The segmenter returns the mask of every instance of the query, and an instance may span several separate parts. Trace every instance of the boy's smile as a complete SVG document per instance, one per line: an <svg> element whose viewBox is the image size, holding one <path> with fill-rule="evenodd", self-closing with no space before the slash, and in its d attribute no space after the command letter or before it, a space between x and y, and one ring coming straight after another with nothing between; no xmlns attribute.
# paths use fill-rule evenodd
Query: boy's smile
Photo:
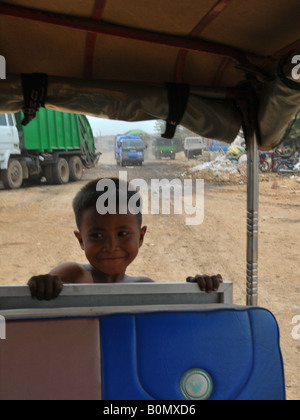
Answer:
<svg viewBox="0 0 300 420"><path fill-rule="evenodd" d="M97 273L97 277L103 281L112 281L111 275L114 277L114 282L121 281L125 274L127 267L131 264L138 254L139 250L143 243L144 236L146 232L146 227L140 228L137 216L131 214L99 215L95 207L90 207L84 211L80 228L80 232L74 232L91 265Z"/></svg>

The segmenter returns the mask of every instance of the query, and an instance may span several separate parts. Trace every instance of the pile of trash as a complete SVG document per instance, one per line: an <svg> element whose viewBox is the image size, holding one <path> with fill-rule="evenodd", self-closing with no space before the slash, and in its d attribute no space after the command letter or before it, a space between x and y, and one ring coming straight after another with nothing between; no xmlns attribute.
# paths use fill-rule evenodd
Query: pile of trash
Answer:
<svg viewBox="0 0 300 420"><path fill-rule="evenodd" d="M226 153L222 150L217 152L212 156L211 152L209 155L204 152L202 158L202 163L192 167L186 175L196 179L204 179L208 182L218 183L243 184L247 182L247 157L246 150L239 146L231 146Z"/></svg>

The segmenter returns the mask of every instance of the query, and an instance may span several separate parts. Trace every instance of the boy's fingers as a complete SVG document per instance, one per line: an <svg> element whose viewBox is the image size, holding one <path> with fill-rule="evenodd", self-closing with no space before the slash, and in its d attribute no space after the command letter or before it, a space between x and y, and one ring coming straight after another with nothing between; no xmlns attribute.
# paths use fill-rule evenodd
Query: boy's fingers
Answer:
<svg viewBox="0 0 300 420"><path fill-rule="evenodd" d="M189 282L197 282L198 285L201 291L209 293L213 292L218 290L220 285L223 281L222 277L220 274L211 277L207 275L198 275L194 277L188 277L186 281Z"/></svg>
<svg viewBox="0 0 300 420"><path fill-rule="evenodd" d="M222 275L218 274L217 276L221 284L223 281Z"/></svg>
<svg viewBox="0 0 300 420"><path fill-rule="evenodd" d="M54 286L54 278L51 276L45 276L44 281L44 294L43 299L47 300L51 300L53 298Z"/></svg>
<svg viewBox="0 0 300 420"><path fill-rule="evenodd" d="M213 290L216 291L218 290L220 285L223 281L222 276L220 275L216 275L218 276L213 276L212 278L213 286Z"/></svg>
<svg viewBox="0 0 300 420"><path fill-rule="evenodd" d="M28 284L31 294L32 298L36 298L37 284L36 279L37 278L33 277L28 281L27 285Z"/></svg>
<svg viewBox="0 0 300 420"><path fill-rule="evenodd" d="M204 276L197 275L195 278L196 282L197 282L199 287L201 291L206 291L206 278L205 274Z"/></svg>
<svg viewBox="0 0 300 420"><path fill-rule="evenodd" d="M206 289L205 289L207 293L211 293L213 290L213 282L212 277L208 276L205 276Z"/></svg>
<svg viewBox="0 0 300 420"><path fill-rule="evenodd" d="M58 297L61 292L63 289L63 282L56 276L54 284L53 293L53 298L54 298Z"/></svg>
<svg viewBox="0 0 300 420"><path fill-rule="evenodd" d="M213 290L216 291L218 290L220 282L217 276L213 276L212 278L213 286Z"/></svg>
<svg viewBox="0 0 300 420"><path fill-rule="evenodd" d="M56 276L49 275L45 276L45 282L44 299L46 300L50 300L57 297L60 293L62 291L63 285L61 281L57 276Z"/></svg>
<svg viewBox="0 0 300 420"><path fill-rule="evenodd" d="M201 291L206 291L206 277L209 277L205 275L198 275L194 277L188 277L186 282L197 283Z"/></svg>
<svg viewBox="0 0 300 420"><path fill-rule="evenodd" d="M63 284L59 277L50 275L42 275L33 277L29 280L28 285L30 289L32 298L36 298L39 300L50 300L57 297L61 292L63 288Z"/></svg>
<svg viewBox="0 0 300 420"><path fill-rule="evenodd" d="M40 276L38 277L37 278L37 283L36 298L39 300L44 300L45 288L45 280L44 276Z"/></svg>

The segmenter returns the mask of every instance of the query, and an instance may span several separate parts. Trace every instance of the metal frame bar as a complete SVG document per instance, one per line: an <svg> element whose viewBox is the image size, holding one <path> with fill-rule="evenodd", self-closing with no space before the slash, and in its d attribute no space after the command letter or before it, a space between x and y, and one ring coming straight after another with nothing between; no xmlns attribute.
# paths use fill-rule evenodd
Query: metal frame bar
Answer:
<svg viewBox="0 0 300 420"><path fill-rule="evenodd" d="M231 282L226 282L220 285L218 292L209 294L201 292L197 284L185 283L137 283L129 284L121 283L117 284L69 285L65 285L62 294L56 299L49 301L39 301L31 298L28 286L0 286L0 313L6 316L15 311L24 310L29 314L31 310L40 310L66 308L98 308L98 309L110 307L116 308L121 307L139 307L141 311L146 307L159 305L166 310L170 307L176 305L218 305L223 304L228 305L232 305L233 301L233 286Z"/></svg>
<svg viewBox="0 0 300 420"><path fill-rule="evenodd" d="M247 209L247 285L246 292L247 300L246 302L247 306L258 306L258 228L259 206L259 157L257 139L256 131L254 131L247 139L248 159Z"/></svg>
<svg viewBox="0 0 300 420"><path fill-rule="evenodd" d="M199 37L204 30L217 18L232 1L233 0L218 0L217 2L201 20L195 28L190 33L189 37L194 38ZM183 83L183 77L186 59L189 51L184 50L180 50L177 57L176 67L175 74L175 78L176 82Z"/></svg>
<svg viewBox="0 0 300 420"><path fill-rule="evenodd" d="M85 51L84 70L84 77L88 79L92 79L93 67L94 55L97 35L93 33L88 33L87 36ZM106 4L106 0L95 0L94 13L93 11L92 20L98 22L101 20Z"/></svg>

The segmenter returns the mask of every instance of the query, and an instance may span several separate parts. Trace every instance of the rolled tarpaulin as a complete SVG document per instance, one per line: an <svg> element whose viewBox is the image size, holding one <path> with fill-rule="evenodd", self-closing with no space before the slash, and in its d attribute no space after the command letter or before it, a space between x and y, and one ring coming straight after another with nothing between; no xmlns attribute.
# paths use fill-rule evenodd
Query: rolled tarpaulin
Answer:
<svg viewBox="0 0 300 420"><path fill-rule="evenodd" d="M287 128L293 118L300 110L300 50L289 54L279 63L277 76L274 81L266 86L262 93L260 100L258 114L258 121L260 132L259 147L264 150L270 150L279 145L283 138Z"/></svg>
<svg viewBox="0 0 300 420"><path fill-rule="evenodd" d="M58 111L75 113L104 118L133 122L157 119L167 120L170 108L167 86L163 84L139 83L103 80L86 80L48 76L47 96L44 107ZM295 51L279 62L276 75L259 86L258 101L258 125L259 131L258 142L260 150L270 150L280 144L288 126L300 109L300 51ZM236 88L219 88L194 86L189 86L189 95L181 122L181 125L206 138L232 143L238 134L243 122L237 99L244 92L244 101L248 99L241 85L240 91ZM13 113L24 109L24 100L20 75L8 75L6 80L1 80L0 91L0 113ZM258 84L253 83L254 89ZM297 77L299 66L299 80Z"/></svg>

